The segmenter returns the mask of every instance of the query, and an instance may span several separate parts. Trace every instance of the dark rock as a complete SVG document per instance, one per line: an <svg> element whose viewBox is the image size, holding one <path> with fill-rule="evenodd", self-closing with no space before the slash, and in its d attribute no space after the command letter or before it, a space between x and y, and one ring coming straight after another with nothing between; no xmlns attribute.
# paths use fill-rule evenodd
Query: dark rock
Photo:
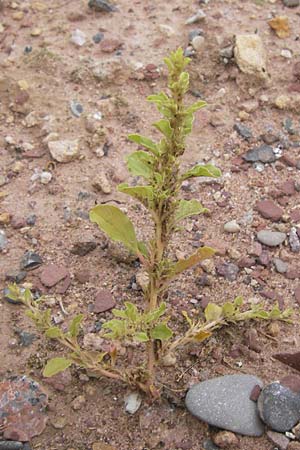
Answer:
<svg viewBox="0 0 300 450"><path fill-rule="evenodd" d="M242 124L240 123L236 123L233 128L240 136L247 140L251 139L253 136L252 131L248 128Z"/></svg>
<svg viewBox="0 0 300 450"><path fill-rule="evenodd" d="M262 349L262 346L258 338L258 334L255 328L250 328L246 333L246 338L249 349L250 349L258 353L260 353Z"/></svg>
<svg viewBox="0 0 300 450"><path fill-rule="evenodd" d="M70 253L80 256L84 256L92 251L97 247L97 243L94 241L85 241L81 242L76 242L72 247L70 251L72 252Z"/></svg>
<svg viewBox="0 0 300 450"><path fill-rule="evenodd" d="M300 0L283 0L283 4L288 7L295 7L299 6L300 2Z"/></svg>
<svg viewBox="0 0 300 450"><path fill-rule="evenodd" d="M190 42L197 36L203 36L204 32L203 29L199 28L193 30L191 30L188 35L189 42Z"/></svg>
<svg viewBox="0 0 300 450"><path fill-rule="evenodd" d="M257 211L261 214L261 216L272 221L276 221L280 220L283 214L283 210L274 203L273 201L269 200L262 200L257 203L256 206Z"/></svg>
<svg viewBox="0 0 300 450"><path fill-rule="evenodd" d="M88 5L91 8L95 9L96 11L103 12L113 12L117 10L117 9L114 5L110 4L107 0L89 0Z"/></svg>
<svg viewBox="0 0 300 450"><path fill-rule="evenodd" d="M278 450L287 450L290 440L284 435L282 433L278 433L273 431L268 430L267 433L266 433L270 441L275 445Z"/></svg>
<svg viewBox="0 0 300 450"><path fill-rule="evenodd" d="M34 226L36 222L37 216L35 214L31 214L33 215L28 216L26 220L26 224L29 226Z"/></svg>
<svg viewBox="0 0 300 450"><path fill-rule="evenodd" d="M116 302L111 293L109 290L105 289L106 290L101 290L97 292L94 304L92 306L92 311L95 313L101 313L109 310L115 307L116 306Z"/></svg>
<svg viewBox="0 0 300 450"><path fill-rule="evenodd" d="M216 265L216 270L218 274L218 275L223 276L226 280L231 281L233 281L237 279L239 271L239 267L236 265L232 263L221 263Z"/></svg>
<svg viewBox="0 0 300 450"><path fill-rule="evenodd" d="M3 299L7 301L8 303L15 304L20 304L23 302L16 300L15 300L9 297L10 292L9 288L4 288L3 291ZM22 292L24 292L24 289L22 289Z"/></svg>
<svg viewBox="0 0 300 450"><path fill-rule="evenodd" d="M204 450L218 450L221 448L219 447L218 447L214 444L212 440L208 439L206 439L204 440L202 445Z"/></svg>
<svg viewBox="0 0 300 450"><path fill-rule="evenodd" d="M300 350L299 352L289 353L279 353L272 355L274 358L287 365L299 371L300 371Z"/></svg>
<svg viewBox="0 0 300 450"><path fill-rule="evenodd" d="M33 342L36 338L36 335L25 331L20 330L16 330L16 333L19 337L19 344L23 347L29 347Z"/></svg>
<svg viewBox="0 0 300 450"><path fill-rule="evenodd" d="M14 271L7 272L5 276L6 280L7 280L14 283L19 283L25 279L27 275L27 272L23 271L16 271L18 270Z"/></svg>
<svg viewBox="0 0 300 450"><path fill-rule="evenodd" d="M36 253L35 253L31 251L26 251L21 261L20 265L21 269L32 270L40 266L43 262L42 258Z"/></svg>
<svg viewBox="0 0 300 450"><path fill-rule="evenodd" d="M266 267L270 264L270 259L271 261L270 255L268 251L262 251L261 255L259 256L257 260L259 264Z"/></svg>
<svg viewBox="0 0 300 450"><path fill-rule="evenodd" d="M42 433L46 425L47 418L45 411L48 401L47 395L41 389L38 383L24 376L17 376L5 381L0 382L0 396L1 414L5 419L5 425L3 435L4 439L23 442L28 442L33 437Z"/></svg>
<svg viewBox="0 0 300 450"><path fill-rule="evenodd" d="M95 44L96 43L100 43L103 39L104 38L104 34L100 32L99 32L95 34L92 38Z"/></svg>
<svg viewBox="0 0 300 450"><path fill-rule="evenodd" d="M23 450L23 444L22 442L14 441L0 441L0 450Z"/></svg>
<svg viewBox="0 0 300 450"><path fill-rule="evenodd" d="M79 103L76 101L71 101L70 104L70 109L72 113L75 117L80 117L83 112L83 106Z"/></svg>
<svg viewBox="0 0 300 450"><path fill-rule="evenodd" d="M300 392L300 376L295 375L291 374L286 376L280 380L280 384L288 388L295 393L299 394Z"/></svg>
<svg viewBox="0 0 300 450"><path fill-rule="evenodd" d="M66 278L69 273L68 269L64 266L59 266L55 264L50 264L46 266L45 266L40 276L40 279L43 285L47 287L52 287L54 286L62 280Z"/></svg>
<svg viewBox="0 0 300 450"><path fill-rule="evenodd" d="M262 391L257 402L260 416L265 423L273 430L280 432L285 432L290 430L300 419L300 397L289 389L277 382L274 382L265 387Z"/></svg>
<svg viewBox="0 0 300 450"><path fill-rule="evenodd" d="M276 156L271 146L264 144L254 149L249 150L246 154L242 156L247 162L257 162L259 161L263 163L268 163L275 162L276 160Z"/></svg>
<svg viewBox="0 0 300 450"><path fill-rule="evenodd" d="M188 392L186 398L186 406L189 411L199 419L219 428L250 436L258 436L262 435L264 428L258 416L255 403L249 399L253 387L258 384L262 386L262 382L256 377L249 375L227 375L195 384Z"/></svg>

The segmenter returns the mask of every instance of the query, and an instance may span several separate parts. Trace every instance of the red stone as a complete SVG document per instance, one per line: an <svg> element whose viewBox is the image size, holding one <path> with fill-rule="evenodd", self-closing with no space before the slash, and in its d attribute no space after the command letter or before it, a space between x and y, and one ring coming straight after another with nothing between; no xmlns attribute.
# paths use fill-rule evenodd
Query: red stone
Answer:
<svg viewBox="0 0 300 450"><path fill-rule="evenodd" d="M282 184L279 188L281 192L285 195L294 195L296 192L295 186L295 182L292 180L288 180Z"/></svg>
<svg viewBox="0 0 300 450"><path fill-rule="evenodd" d="M296 162L291 156L286 154L285 152L280 159L284 164L290 167L296 167L297 163Z"/></svg>
<svg viewBox="0 0 300 450"><path fill-rule="evenodd" d="M106 289L97 292L94 304L93 305L92 311L96 313L101 313L109 310L115 307L116 303L116 302L112 295L110 291Z"/></svg>
<svg viewBox="0 0 300 450"><path fill-rule="evenodd" d="M26 226L26 220L24 218L18 217L13 217L10 223L13 229L20 229Z"/></svg>
<svg viewBox="0 0 300 450"><path fill-rule="evenodd" d="M263 217L272 221L279 221L283 214L283 210L274 203L273 201L269 200L262 200L256 204L256 208L261 215Z"/></svg>
<svg viewBox="0 0 300 450"><path fill-rule="evenodd" d="M64 266L59 266L55 264L50 264L46 266L45 266L40 276L40 279L43 284L47 287L52 287L54 286L62 280L66 278L69 273L67 268Z"/></svg>
<svg viewBox="0 0 300 450"><path fill-rule="evenodd" d="M257 401L262 389L261 388L259 385L255 385L251 392L250 397L249 396L250 400L257 402L255 401Z"/></svg>
<svg viewBox="0 0 300 450"><path fill-rule="evenodd" d="M274 358L283 363L299 371L300 371L300 351L292 353L280 353L272 355Z"/></svg>
<svg viewBox="0 0 300 450"><path fill-rule="evenodd" d="M117 39L113 39L113 38L111 39L103 39L105 40L101 41L100 46L99 46L102 51L106 53L111 53L118 49L123 44Z"/></svg>
<svg viewBox="0 0 300 450"><path fill-rule="evenodd" d="M261 291L261 296L267 299L274 300L277 298L277 295L275 291L269 290L266 289L266 290Z"/></svg>
<svg viewBox="0 0 300 450"><path fill-rule="evenodd" d="M296 279L300 277L300 269L296 268L290 268L292 269L287 269L289 270L285 273L285 277L288 279L290 279L292 280Z"/></svg>
<svg viewBox="0 0 300 450"><path fill-rule="evenodd" d="M62 295L63 294L67 291L71 284L71 278L69 272L66 277L58 283L56 284L54 289L55 293Z"/></svg>
<svg viewBox="0 0 300 450"><path fill-rule="evenodd" d="M291 375L293 374L285 376L281 381L280 379L280 384L288 388L294 392L296 393L300 393L300 377L296 375Z"/></svg>
<svg viewBox="0 0 300 450"><path fill-rule="evenodd" d="M300 209L296 209L292 211L291 210L290 216L291 220L296 223L300 221Z"/></svg>
<svg viewBox="0 0 300 450"><path fill-rule="evenodd" d="M244 257L240 259L237 264L240 268L249 268L255 265L255 259L250 257Z"/></svg>
<svg viewBox="0 0 300 450"><path fill-rule="evenodd" d="M90 271L87 269L82 269L75 274L76 278L79 282L79 283L83 284L87 283L90 279Z"/></svg>
<svg viewBox="0 0 300 450"><path fill-rule="evenodd" d="M270 255L268 251L262 251L258 259L258 263L262 265L263 266L267 266L269 265L271 260Z"/></svg>
<svg viewBox="0 0 300 450"><path fill-rule="evenodd" d="M288 91L291 92L299 92L300 94L300 82L294 82L296 83L291 83L288 87Z"/></svg>

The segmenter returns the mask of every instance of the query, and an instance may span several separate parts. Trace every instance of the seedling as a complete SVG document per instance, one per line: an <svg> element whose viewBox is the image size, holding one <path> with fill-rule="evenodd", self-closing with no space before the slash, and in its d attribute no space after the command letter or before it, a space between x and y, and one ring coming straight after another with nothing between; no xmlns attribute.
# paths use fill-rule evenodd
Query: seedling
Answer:
<svg viewBox="0 0 300 450"><path fill-rule="evenodd" d="M225 325L251 319L272 320L288 320L291 310L281 312L277 305L269 312L264 310L263 305L252 305L247 311L242 308L242 298L238 297L233 301L223 305L209 304L204 311L204 316L196 319L189 317L188 312L183 312L187 326L187 331L177 337L168 325L167 306L163 299L170 283L183 272L215 254L215 250L207 246L200 247L189 257L177 260L170 255L169 245L181 222L188 217L206 213L207 209L196 199L188 200L180 199L180 192L183 181L196 177L219 178L222 172L212 164L198 165L183 173L180 167L180 159L185 151L185 142L187 135L191 133L195 112L207 104L201 100L189 106L185 105L184 98L189 89L189 74L184 70L190 60L184 56L182 49L178 49L164 60L169 70L168 92L149 96L148 100L154 103L163 117L152 125L163 135L159 142L137 134L130 134L128 138L142 148L127 156L127 165L130 173L140 180L140 184L133 186L124 183L118 186L118 190L134 198L146 208L153 222L153 234L148 242L138 240L133 224L126 214L115 206L107 204L99 204L90 211L90 219L114 241L121 242L133 254L138 258L147 276L147 284L143 290L143 301L139 310L134 303L126 302L123 309L111 310L114 318L103 324L100 336L111 342L110 350L103 352L87 351L80 346L78 339L83 315L76 316L71 323L67 332L63 332L60 328L52 325L50 310L43 311L27 289L23 293L16 285L10 286L10 295L13 300L22 302L28 307L27 313L47 336L58 341L71 351L67 357L50 359L44 370L44 376L52 376L73 364L86 368L89 373L122 381L138 387L153 397L159 396L159 386L155 375L160 362L175 362L177 349L191 343L199 343L210 337L213 331ZM126 362L126 357L117 358L120 346L126 347L133 344L146 347L146 351L141 353L142 363L137 367L131 367Z"/></svg>

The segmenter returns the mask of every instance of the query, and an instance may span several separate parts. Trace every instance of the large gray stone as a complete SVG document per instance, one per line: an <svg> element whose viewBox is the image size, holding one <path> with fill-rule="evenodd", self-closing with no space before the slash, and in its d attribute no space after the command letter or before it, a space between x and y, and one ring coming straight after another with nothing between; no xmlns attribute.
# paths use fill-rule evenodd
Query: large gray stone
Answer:
<svg viewBox="0 0 300 450"><path fill-rule="evenodd" d="M257 238L259 242L265 245L272 247L278 246L283 243L287 236L285 233L267 230L262 230L257 233Z"/></svg>
<svg viewBox="0 0 300 450"><path fill-rule="evenodd" d="M213 426L245 435L254 436L262 436L264 427L258 415L256 403L250 400L250 394L255 385L263 386L262 381L256 377L251 375L227 375L202 382L191 387L187 394L185 401L187 409L195 416L199 419Z"/></svg>

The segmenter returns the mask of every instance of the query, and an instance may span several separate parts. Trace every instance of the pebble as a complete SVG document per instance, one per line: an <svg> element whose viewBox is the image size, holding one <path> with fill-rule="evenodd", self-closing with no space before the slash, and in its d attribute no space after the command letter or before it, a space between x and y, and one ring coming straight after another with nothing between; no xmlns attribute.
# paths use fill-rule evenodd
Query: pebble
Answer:
<svg viewBox="0 0 300 450"><path fill-rule="evenodd" d="M240 227L236 220L232 220L224 224L224 231L230 233L236 233L240 231Z"/></svg>
<svg viewBox="0 0 300 450"><path fill-rule="evenodd" d="M52 175L51 173L46 171L42 171L40 175L40 182L45 185L49 183L52 179Z"/></svg>
<svg viewBox="0 0 300 450"><path fill-rule="evenodd" d="M27 272L23 271L18 271L10 271L6 273L5 278L7 280L18 284L19 283L25 279L27 275Z"/></svg>
<svg viewBox="0 0 300 450"><path fill-rule="evenodd" d="M83 108L81 104L74 100L73 99L70 103L70 109L72 113L75 117L80 117L83 112Z"/></svg>
<svg viewBox="0 0 300 450"><path fill-rule="evenodd" d="M279 450L287 450L290 440L284 435L282 433L278 433L273 431L268 430L267 433L266 433L269 439L278 449Z"/></svg>
<svg viewBox="0 0 300 450"><path fill-rule="evenodd" d="M259 242L265 245L272 247L278 246L282 244L286 238L288 236L284 233L280 232L275 232L268 230L262 230L257 233L257 238Z"/></svg>
<svg viewBox="0 0 300 450"><path fill-rule="evenodd" d="M36 253L31 251L27 251L23 256L20 265L21 270L31 270L36 268L40 266L43 262L42 258Z"/></svg>
<svg viewBox="0 0 300 450"><path fill-rule="evenodd" d="M275 268L277 272L282 274L287 272L288 268L288 263L284 261L279 258L274 258L273 261Z"/></svg>
<svg viewBox="0 0 300 450"><path fill-rule="evenodd" d="M262 40L258 34L244 34L242 35L237 35L235 39L235 43L234 54L236 63L241 71L247 74L264 80L267 78L266 59L266 55L263 44Z"/></svg>
<svg viewBox="0 0 300 450"><path fill-rule="evenodd" d="M73 245L70 251L73 254L80 256L84 256L91 252L92 251L97 247L97 243L94 241L79 241L74 244Z"/></svg>
<svg viewBox="0 0 300 450"><path fill-rule="evenodd" d="M237 279L239 271L239 267L236 265L232 263L222 263L216 265L216 270L218 274L218 275L223 276L226 280L230 281L234 281Z"/></svg>
<svg viewBox="0 0 300 450"><path fill-rule="evenodd" d="M280 55L285 58L287 59L291 59L293 55L291 51L288 49L282 49Z"/></svg>
<svg viewBox="0 0 300 450"><path fill-rule="evenodd" d="M104 34L100 32L99 32L95 34L92 38L94 42L95 44L96 42L96 44L101 42L103 40L104 36Z"/></svg>
<svg viewBox="0 0 300 450"><path fill-rule="evenodd" d="M114 5L110 4L107 0L89 0L88 6L91 8L95 9L95 11L104 12L113 12L117 10L117 9Z"/></svg>
<svg viewBox="0 0 300 450"><path fill-rule="evenodd" d="M189 32L188 37L189 42L192 42L193 39L198 36L202 36L204 33L203 29L200 28L196 28L198 29L195 29Z"/></svg>
<svg viewBox="0 0 300 450"><path fill-rule="evenodd" d="M274 152L273 148L268 145L264 144L262 144L262 145L256 148L250 150L246 152L247 153L242 156L247 162L257 162L259 161L263 163L268 163L275 162L277 158Z"/></svg>
<svg viewBox="0 0 300 450"><path fill-rule="evenodd" d="M40 276L40 279L43 285L47 287L52 287L64 279L69 275L69 271L68 270L65 266L61 266L54 264L49 264L44 267L42 272Z"/></svg>
<svg viewBox="0 0 300 450"><path fill-rule="evenodd" d="M300 251L300 240L297 231L298 230L294 227L292 227L289 233L289 244L292 252L295 253L299 253Z"/></svg>
<svg viewBox="0 0 300 450"><path fill-rule="evenodd" d="M92 306L92 312L97 313L101 313L109 310L115 307L116 306L116 302L110 291L108 289L104 289L97 292L95 298L94 304Z"/></svg>
<svg viewBox="0 0 300 450"><path fill-rule="evenodd" d="M137 412L141 405L142 401L142 399L139 393L137 392L132 392L134 393L130 393L125 399L125 408L126 412L130 414L134 414Z"/></svg>
<svg viewBox="0 0 300 450"><path fill-rule="evenodd" d="M71 403L71 405L72 409L76 411L81 410L85 403L86 403L86 398L82 395L80 395L74 399Z"/></svg>
<svg viewBox="0 0 300 450"><path fill-rule="evenodd" d="M256 206L257 211L259 212L261 216L272 221L276 221L280 220L283 214L284 213L282 209L276 205L273 201L269 200L262 200L257 203Z"/></svg>
<svg viewBox="0 0 300 450"><path fill-rule="evenodd" d="M195 51L199 52L200 51L205 48L205 38L202 36L197 36L193 38L191 44Z"/></svg>
<svg viewBox="0 0 300 450"><path fill-rule="evenodd" d="M214 443L221 449L225 448L226 449L234 447L239 447L239 440L237 436L233 433L229 431L219 431L213 438Z"/></svg>
<svg viewBox="0 0 300 450"><path fill-rule="evenodd" d="M202 9L198 9L198 10L195 15L194 15L190 17L186 20L185 25L189 25L195 23L196 23L205 19L206 18L206 14L205 13Z"/></svg>
<svg viewBox="0 0 300 450"><path fill-rule="evenodd" d="M108 195L109 194L111 193L112 189L111 184L105 172L102 171L97 175L92 184L93 188L96 190Z"/></svg>
<svg viewBox="0 0 300 450"><path fill-rule="evenodd" d="M0 230L0 252L1 252L6 249L7 243L7 238L5 232L2 230Z"/></svg>
<svg viewBox="0 0 300 450"><path fill-rule="evenodd" d="M250 393L257 384L262 386L262 381L256 377L251 375L227 375L225 376L216 378L201 382L191 387L187 394L185 401L188 410L199 419L219 428L250 436L262 436L264 428L258 416L256 403L250 400Z"/></svg>
<svg viewBox="0 0 300 450"><path fill-rule="evenodd" d="M300 0L283 0L283 4L288 7L296 7L300 5Z"/></svg>
<svg viewBox="0 0 300 450"><path fill-rule="evenodd" d="M247 140L251 139L253 136L252 132L249 128L244 125L240 123L236 123L233 128L240 136Z"/></svg>
<svg viewBox="0 0 300 450"><path fill-rule="evenodd" d="M90 271L87 269L83 269L75 273L76 279L80 282L78 283L84 284L88 282L89 282L90 278Z"/></svg>
<svg viewBox="0 0 300 450"><path fill-rule="evenodd" d="M14 441L0 441L0 450L23 450L23 444L22 442Z"/></svg>
<svg viewBox="0 0 300 450"><path fill-rule="evenodd" d="M26 218L26 224L29 226L34 226L36 222L37 216L34 214L32 214Z"/></svg>
<svg viewBox="0 0 300 450"><path fill-rule="evenodd" d="M48 147L51 155L54 160L58 162L66 163L75 160L79 155L79 140L78 139L74 140L70 140L52 141L48 142Z"/></svg>
<svg viewBox="0 0 300 450"><path fill-rule="evenodd" d="M261 419L273 430L280 432L285 432L290 430L300 420L300 397L289 389L278 382L274 382L266 386L262 391L258 399L257 406L258 404L258 409Z"/></svg>
<svg viewBox="0 0 300 450"><path fill-rule="evenodd" d="M296 301L300 306L300 284L299 286L295 288L294 294L295 296Z"/></svg>
<svg viewBox="0 0 300 450"><path fill-rule="evenodd" d="M77 46L80 47L84 45L86 41L86 34L79 29L77 29L73 31L71 35L70 41Z"/></svg>

